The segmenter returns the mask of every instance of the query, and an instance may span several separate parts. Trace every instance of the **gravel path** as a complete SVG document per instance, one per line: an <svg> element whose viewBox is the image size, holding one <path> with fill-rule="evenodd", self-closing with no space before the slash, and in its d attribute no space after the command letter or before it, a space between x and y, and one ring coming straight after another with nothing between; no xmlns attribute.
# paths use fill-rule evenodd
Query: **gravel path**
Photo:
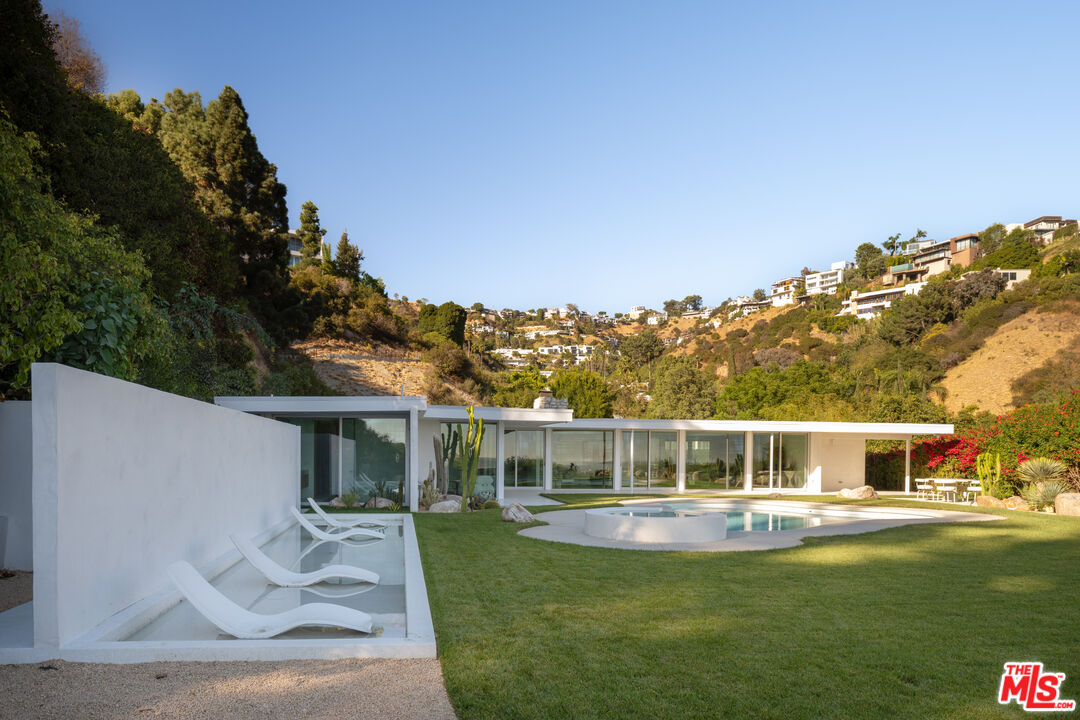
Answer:
<svg viewBox="0 0 1080 720"><path fill-rule="evenodd" d="M12 571L16 574L12 577L0 578L0 612L17 606L32 600L32 583L33 573L21 571Z"/></svg>
<svg viewBox="0 0 1080 720"><path fill-rule="evenodd" d="M346 660L324 661L198 663L194 662L117 665L53 662L40 664L0 666L0 719L76 718L85 719L172 718L317 720L419 718L435 720L456 718L445 691L439 662L434 659L410 660Z"/></svg>

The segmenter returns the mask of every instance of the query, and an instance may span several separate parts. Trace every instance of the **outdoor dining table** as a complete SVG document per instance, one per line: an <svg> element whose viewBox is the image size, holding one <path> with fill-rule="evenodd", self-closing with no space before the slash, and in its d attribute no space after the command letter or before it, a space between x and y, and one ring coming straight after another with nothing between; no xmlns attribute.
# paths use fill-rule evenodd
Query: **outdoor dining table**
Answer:
<svg viewBox="0 0 1080 720"><path fill-rule="evenodd" d="M962 494L966 497L974 491L976 493L980 491L980 484L978 480L962 479L934 479L933 482L935 490L942 498L945 502L956 502L958 494Z"/></svg>

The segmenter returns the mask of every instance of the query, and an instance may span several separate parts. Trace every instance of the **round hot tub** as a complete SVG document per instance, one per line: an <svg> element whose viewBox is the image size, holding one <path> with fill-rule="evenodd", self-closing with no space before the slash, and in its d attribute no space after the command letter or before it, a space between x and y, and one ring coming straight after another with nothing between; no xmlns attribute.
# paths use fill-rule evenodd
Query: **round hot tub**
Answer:
<svg viewBox="0 0 1080 720"><path fill-rule="evenodd" d="M727 539L727 515L720 512L706 512L657 506L635 506L587 510L585 516L585 534L598 538L631 542L684 544L712 542Z"/></svg>

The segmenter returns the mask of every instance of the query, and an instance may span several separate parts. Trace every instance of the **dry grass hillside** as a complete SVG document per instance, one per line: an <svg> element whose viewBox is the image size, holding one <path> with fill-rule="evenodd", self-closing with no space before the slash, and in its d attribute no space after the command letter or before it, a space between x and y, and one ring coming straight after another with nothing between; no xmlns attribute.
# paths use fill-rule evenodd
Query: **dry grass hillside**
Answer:
<svg viewBox="0 0 1080 720"><path fill-rule="evenodd" d="M955 413L967 406L976 405L981 409L998 415L1014 408L1012 383L1027 372L1042 366L1068 348L1080 337L1080 314L1030 311L1005 324L986 340L981 348L948 372L941 384L946 388L945 406L950 413Z"/></svg>
<svg viewBox="0 0 1080 720"><path fill-rule="evenodd" d="M292 345L293 349L304 354L312 361L316 373L330 388L347 395L400 395L404 384L404 395L423 395L425 378L431 368L430 364L419 360L418 356L408 357L398 349L391 350L384 347L339 340L323 339L313 339Z"/></svg>

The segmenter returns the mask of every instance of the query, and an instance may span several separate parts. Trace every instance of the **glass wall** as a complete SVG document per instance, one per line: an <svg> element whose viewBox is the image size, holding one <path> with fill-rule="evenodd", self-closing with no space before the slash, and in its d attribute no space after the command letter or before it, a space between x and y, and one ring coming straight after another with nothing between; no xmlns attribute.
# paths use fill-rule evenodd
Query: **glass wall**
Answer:
<svg viewBox="0 0 1080 720"><path fill-rule="evenodd" d="M777 433L754 433L754 465L753 486L764 488L805 488L807 480L808 454L808 438L807 434Z"/></svg>
<svg viewBox="0 0 1080 720"><path fill-rule="evenodd" d="M628 489L637 488L648 488L649 470L648 454L649 448L648 439L649 431L640 431L624 430L621 434L621 482L623 487Z"/></svg>
<svg viewBox="0 0 1080 720"><path fill-rule="evenodd" d="M650 487L675 487L678 459L678 434L674 432L649 432L649 479Z"/></svg>
<svg viewBox="0 0 1080 720"><path fill-rule="evenodd" d="M493 499L496 495L496 450L498 426L494 423L485 423L485 430L481 443L476 484L474 495ZM455 448L453 455L454 460L450 464L448 482L451 494L459 494L463 491L461 484L463 465L460 449ZM468 431L467 423L442 423L443 446L449 448L452 441L456 447L457 439Z"/></svg>
<svg viewBox="0 0 1080 720"><path fill-rule="evenodd" d="M543 453L544 435L542 430L510 430L505 432L504 445L505 460L504 481L505 487L541 487L543 483Z"/></svg>
<svg viewBox="0 0 1080 720"><path fill-rule="evenodd" d="M406 479L406 459L405 442L407 422L404 418L342 418L342 493L356 492L363 501L372 494L391 499L403 504L408 504L408 491Z"/></svg>
<svg viewBox="0 0 1080 720"><path fill-rule="evenodd" d="M552 435L552 454L553 488L612 488L612 476L613 433L609 431L563 430L553 430Z"/></svg>
<svg viewBox="0 0 1080 720"><path fill-rule="evenodd" d="M695 433L687 432L686 437L686 489L740 489L744 487L744 433Z"/></svg>
<svg viewBox="0 0 1080 720"><path fill-rule="evenodd" d="M309 497L324 503L343 493L356 492L363 503L373 493L407 504L409 500L406 466L406 420L402 418L356 418L278 417L277 420L298 426L301 433L300 497L303 504Z"/></svg>
<svg viewBox="0 0 1080 720"><path fill-rule="evenodd" d="M300 470L301 502L305 502L309 497L321 502L330 500L340 492L339 473L339 449L338 426L339 422L337 418L315 418L295 417L276 419L300 427L301 435L301 465Z"/></svg>

